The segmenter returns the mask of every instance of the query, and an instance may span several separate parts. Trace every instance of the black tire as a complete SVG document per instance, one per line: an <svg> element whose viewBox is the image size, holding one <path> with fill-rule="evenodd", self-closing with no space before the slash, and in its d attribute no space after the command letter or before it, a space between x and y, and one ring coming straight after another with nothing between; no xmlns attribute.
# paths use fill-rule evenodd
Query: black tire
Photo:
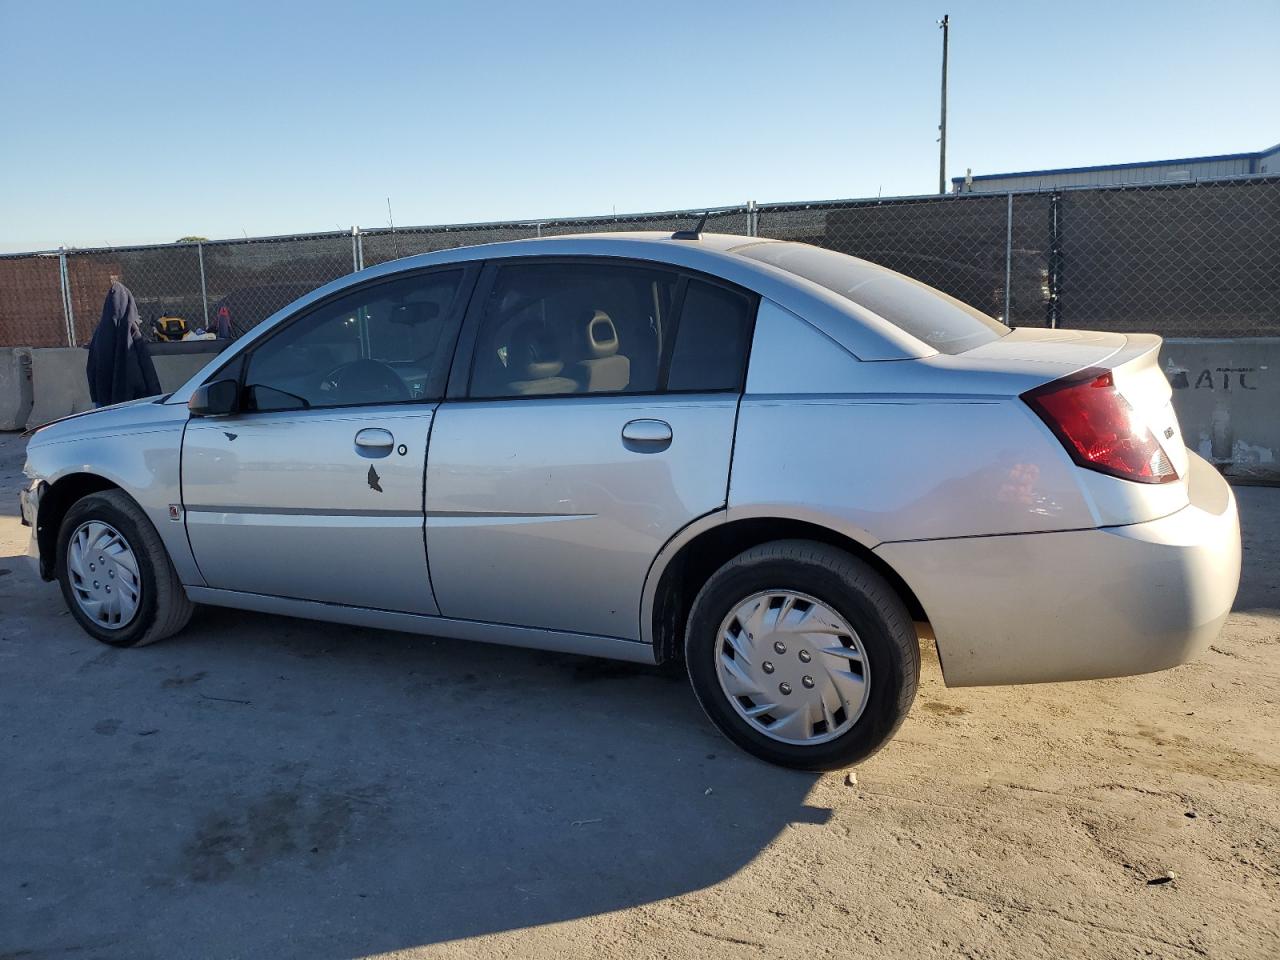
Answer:
<svg viewBox="0 0 1280 960"><path fill-rule="evenodd" d="M690 681L701 706L718 729L738 746L768 762L797 769L828 770L847 766L868 758L890 740L906 716L915 697L919 674L919 642L910 614L893 588L868 564L838 548L804 539L769 542L749 549L724 565L709 579L695 599L686 628L685 654ZM753 727L733 707L717 676L716 661L720 625L735 607L753 595L768 590L793 590L821 601L845 619L862 641L871 674L865 709L848 731L828 742L805 745L779 742Z"/></svg>
<svg viewBox="0 0 1280 960"><path fill-rule="evenodd" d="M190 619L194 606L188 598L156 530L139 506L121 490L109 490L89 495L74 503L65 515L58 535L56 565L58 580L68 609L85 631L101 642L116 647L136 647L156 642L181 630ZM74 594L68 567L68 550L71 537L82 524L92 520L103 521L115 529L128 544L137 560L141 586L138 609L126 625L113 629L104 627L83 611Z"/></svg>

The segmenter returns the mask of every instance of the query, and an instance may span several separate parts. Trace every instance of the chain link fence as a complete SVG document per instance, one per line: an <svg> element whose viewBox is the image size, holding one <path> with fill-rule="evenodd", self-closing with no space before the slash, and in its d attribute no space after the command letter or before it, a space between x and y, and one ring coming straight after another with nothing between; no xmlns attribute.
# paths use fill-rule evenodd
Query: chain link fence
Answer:
<svg viewBox="0 0 1280 960"><path fill-rule="evenodd" d="M1249 177L1175 184L759 205L753 203L709 210L706 231L808 242L864 258L925 282L1013 325L1152 332L1178 337L1280 336L1280 178ZM191 327L240 335L305 293L354 270L411 255L474 244L585 232L687 229L705 212L685 210L622 216L353 231L254 239L0 256L0 346L49 346L87 343L110 281L116 276L135 292L145 326L164 315L182 317Z"/></svg>

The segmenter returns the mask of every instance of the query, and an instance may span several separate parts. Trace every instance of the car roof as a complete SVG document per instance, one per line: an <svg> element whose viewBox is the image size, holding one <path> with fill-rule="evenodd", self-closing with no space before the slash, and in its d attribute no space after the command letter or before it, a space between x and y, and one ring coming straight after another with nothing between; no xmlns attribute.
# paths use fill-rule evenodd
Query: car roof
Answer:
<svg viewBox="0 0 1280 960"><path fill-rule="evenodd" d="M566 234L543 238L526 238L538 241L553 239L622 239L654 242L664 244L683 245L696 242L707 249L729 252L738 247L756 243L772 243L783 242L773 239L749 237L740 235L703 232L695 239L676 239L670 231L615 231L613 232L589 232L574 234Z"/></svg>
<svg viewBox="0 0 1280 960"><path fill-rule="evenodd" d="M727 234L702 233L695 239L676 239L670 231L617 231L564 234L462 246L404 257L387 263L394 263L406 268L441 263L515 257L550 255L567 248L578 250L586 246L592 247L597 255L606 255L615 250L633 251L643 246L647 249L645 259L677 263L684 259L682 252L692 249L707 253L727 254L738 248L755 243L776 243L781 241Z"/></svg>

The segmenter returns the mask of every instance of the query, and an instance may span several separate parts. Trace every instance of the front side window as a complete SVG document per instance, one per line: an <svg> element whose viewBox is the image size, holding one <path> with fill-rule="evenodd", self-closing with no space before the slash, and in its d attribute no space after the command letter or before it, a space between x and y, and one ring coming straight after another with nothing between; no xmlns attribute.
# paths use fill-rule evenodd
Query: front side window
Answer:
<svg viewBox="0 0 1280 960"><path fill-rule="evenodd" d="M244 380L249 407L260 410L347 406L438 399L442 394L456 332L456 300L464 271L451 270L402 277L365 287L323 305L289 325L251 351Z"/></svg>
<svg viewBox="0 0 1280 960"><path fill-rule="evenodd" d="M669 336L678 277L666 271L604 263L519 263L500 266L484 305L473 358L470 397L493 398L602 393L651 393L657 391L665 340Z"/></svg>

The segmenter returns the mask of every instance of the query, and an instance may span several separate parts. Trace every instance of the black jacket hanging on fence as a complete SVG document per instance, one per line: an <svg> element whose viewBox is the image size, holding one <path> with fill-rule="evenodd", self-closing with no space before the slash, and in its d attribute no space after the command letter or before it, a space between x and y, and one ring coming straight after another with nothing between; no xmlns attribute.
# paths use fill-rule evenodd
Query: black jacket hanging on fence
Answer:
<svg viewBox="0 0 1280 960"><path fill-rule="evenodd" d="M160 394L161 388L146 342L142 336L136 301L130 290L118 282L113 282L104 303L101 318L90 343L86 370L91 398L97 407Z"/></svg>

